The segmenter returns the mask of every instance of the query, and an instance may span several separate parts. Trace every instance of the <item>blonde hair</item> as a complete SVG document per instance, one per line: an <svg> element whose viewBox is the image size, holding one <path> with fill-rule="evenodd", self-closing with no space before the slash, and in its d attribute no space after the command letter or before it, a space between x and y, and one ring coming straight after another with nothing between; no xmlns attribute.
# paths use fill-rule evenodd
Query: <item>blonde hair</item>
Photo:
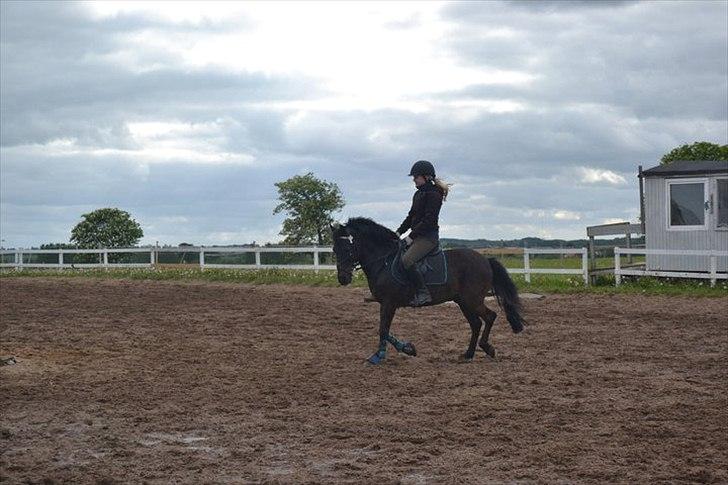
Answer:
<svg viewBox="0 0 728 485"><path fill-rule="evenodd" d="M428 176L427 178L430 180L433 180L435 185L442 191L443 197L443 201L446 201L449 192L449 188L453 185L446 182L442 179L435 177Z"/></svg>

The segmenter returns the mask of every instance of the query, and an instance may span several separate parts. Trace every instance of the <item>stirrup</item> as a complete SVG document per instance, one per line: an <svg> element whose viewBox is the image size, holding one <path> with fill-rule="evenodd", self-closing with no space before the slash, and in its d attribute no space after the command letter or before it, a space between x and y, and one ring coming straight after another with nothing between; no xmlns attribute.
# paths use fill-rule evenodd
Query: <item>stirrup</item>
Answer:
<svg viewBox="0 0 728 485"><path fill-rule="evenodd" d="M410 306L415 307L419 307L424 306L432 302L432 298L428 290L426 288L422 289L417 289L413 298L410 302Z"/></svg>

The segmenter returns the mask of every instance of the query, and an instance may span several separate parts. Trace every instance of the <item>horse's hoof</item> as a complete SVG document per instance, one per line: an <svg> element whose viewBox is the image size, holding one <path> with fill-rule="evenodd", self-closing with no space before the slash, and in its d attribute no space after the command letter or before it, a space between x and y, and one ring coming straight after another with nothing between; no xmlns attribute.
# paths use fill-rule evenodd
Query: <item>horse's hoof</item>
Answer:
<svg viewBox="0 0 728 485"><path fill-rule="evenodd" d="M413 356L413 357L417 355L417 352L415 346L411 342L407 342L404 346L402 350L402 352L409 356Z"/></svg>
<svg viewBox="0 0 728 485"><path fill-rule="evenodd" d="M366 360L371 364L376 365L380 364L384 359L385 361L385 355L380 355L378 352L373 354Z"/></svg>
<svg viewBox="0 0 728 485"><path fill-rule="evenodd" d="M482 346L483 351L490 357L494 359L496 358L496 352L495 348L491 345L489 344L484 345L486 346Z"/></svg>

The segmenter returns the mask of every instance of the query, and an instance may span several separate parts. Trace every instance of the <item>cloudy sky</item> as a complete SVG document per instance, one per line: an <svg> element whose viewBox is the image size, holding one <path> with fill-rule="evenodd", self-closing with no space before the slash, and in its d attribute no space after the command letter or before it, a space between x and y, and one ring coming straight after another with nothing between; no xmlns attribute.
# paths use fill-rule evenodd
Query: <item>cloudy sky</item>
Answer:
<svg viewBox="0 0 728 485"><path fill-rule="evenodd" d="M433 160L440 174L455 185L441 215L441 236L469 238L584 237L586 225L638 218L637 165L656 166L661 155L678 145L703 140L728 144L728 1L647 2L321 3L183 3L159 2L43 3L2 1L0 9L0 232L6 248L66 240L81 214L102 206L127 209L145 230L143 242L217 244L277 241L283 215L272 215L276 202L275 182L310 171L339 185L348 204L338 218L362 214L395 228L406 214L414 187L406 175L413 160Z"/></svg>

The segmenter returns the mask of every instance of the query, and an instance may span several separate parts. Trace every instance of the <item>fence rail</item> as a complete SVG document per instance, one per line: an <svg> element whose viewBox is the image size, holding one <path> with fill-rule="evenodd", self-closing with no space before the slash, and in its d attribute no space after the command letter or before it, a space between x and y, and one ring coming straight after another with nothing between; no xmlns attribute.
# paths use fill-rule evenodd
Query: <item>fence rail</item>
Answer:
<svg viewBox="0 0 728 485"><path fill-rule="evenodd" d="M163 253L194 253L199 254L199 268L203 269L207 268L244 269L279 268L292 269L335 269L336 265L320 264L320 253L333 253L333 249L328 247L208 247L160 248L155 247L145 248L85 249L38 249L4 250L0 251L1 256L13 255L13 262L9 263L4 262L0 263L0 268L14 268L19 270L25 268L71 269L76 268L152 268L158 261L158 254ZM262 253L297 253L313 255L313 264L272 264L262 263L261 258ZM211 263L206 260L206 256L221 254L244 254L249 253L255 254L255 264L233 264ZM109 254L133 254L135 253L149 254L148 262L138 263L119 262L109 261ZM98 256L100 262L94 263L80 263L64 261L64 255L78 255L85 254ZM34 263L25 261L25 257L34 255L57 255L58 261L54 262Z"/></svg>
<svg viewBox="0 0 728 485"><path fill-rule="evenodd" d="M313 246L311 247L226 247L138 248L96 249L46 249L6 250L0 251L1 255L14 255L14 261L10 263L1 263L0 268L13 268L17 269L30 268L70 269L75 268L152 268L157 262L160 253L199 253L199 268L204 269L254 269L273 268L319 270L334 270L337 266L330 264L321 264L320 258L321 253L333 253L333 248ZM527 282L531 282L531 274L571 274L582 275L584 282L588 285L588 253L586 248L526 248L523 253L524 261L524 268L506 268L512 274L524 274ZM540 254L582 254L582 264L580 269L537 268L531 268L531 256ZM313 264L264 264L260 255L268 253L293 253L313 255ZM210 256L222 254L249 254L254 254L254 264L209 263ZM124 263L109 261L109 254L130 254L133 253L149 253L148 263ZM97 263L70 263L64 260L64 255L83 254L97 255L101 260ZM25 257L36 254L58 254L58 263L39 263L25 262Z"/></svg>
<svg viewBox="0 0 728 485"><path fill-rule="evenodd" d="M585 285L589 285L588 260L588 252L587 248L561 248L557 249L551 248L524 248L523 254L524 260L524 268L507 268L509 273L520 274L524 274L526 282L531 283L531 274L571 274L582 275ZM581 254L582 264L580 269L539 268L531 268L531 255L537 255L539 254Z"/></svg>
<svg viewBox="0 0 728 485"><path fill-rule="evenodd" d="M709 279L711 286L715 286L717 279L728 279L728 273L718 273L717 268L717 257L728 257L728 251L692 250L675 250L653 249L623 248L614 247L614 263L615 285L619 286L621 283L622 276L650 276L659 277L690 278ZM709 271L703 272L670 271L639 269L631 268L625 269L621 268L621 255L631 255L633 254L656 255L704 256L702 257L709 257Z"/></svg>

